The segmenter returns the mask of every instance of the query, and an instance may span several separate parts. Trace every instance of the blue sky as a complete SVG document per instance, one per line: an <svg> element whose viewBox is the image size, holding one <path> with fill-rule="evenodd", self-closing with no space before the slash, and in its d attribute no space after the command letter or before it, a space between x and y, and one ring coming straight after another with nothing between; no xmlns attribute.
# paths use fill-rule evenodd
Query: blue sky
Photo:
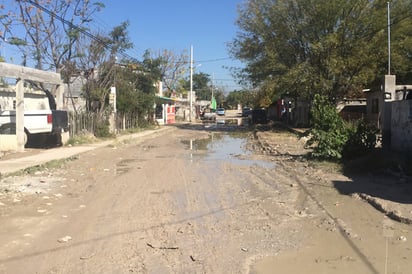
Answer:
<svg viewBox="0 0 412 274"><path fill-rule="evenodd" d="M129 19L129 35L134 45L134 50L129 51L128 54L140 60L144 51L148 49L156 51L164 49L172 50L177 53L181 53L185 50L189 51L192 44L195 66L201 64L196 68L196 72L202 72L214 77L216 85L224 87L227 92L240 87L235 82L231 81L232 77L230 71L222 67L241 66L239 62L230 58L227 44L236 36L237 28L235 22L237 18L237 6L243 2L242 0L116 0L99 0L107 7L94 17L96 26L108 30Z"/></svg>
<svg viewBox="0 0 412 274"><path fill-rule="evenodd" d="M100 12L93 15L92 32L99 30L107 33L120 24L128 20L130 24L128 28L130 38L134 45L134 49L127 52L131 56L141 60L145 50L151 50L156 53L165 49L181 54L185 51L188 55L193 45L193 52L195 71L209 74L214 80L214 85L224 88L226 92L241 88L234 80L228 67L242 67L241 63L230 58L227 44L234 39L238 30L236 25L238 5L247 0L92 0L92 2L102 2L106 7ZM21 63L20 58L21 54L17 48L8 46L7 43L0 43L1 55L5 56L7 61L13 63ZM0 4L5 4L6 9L15 0L0 0Z"/></svg>

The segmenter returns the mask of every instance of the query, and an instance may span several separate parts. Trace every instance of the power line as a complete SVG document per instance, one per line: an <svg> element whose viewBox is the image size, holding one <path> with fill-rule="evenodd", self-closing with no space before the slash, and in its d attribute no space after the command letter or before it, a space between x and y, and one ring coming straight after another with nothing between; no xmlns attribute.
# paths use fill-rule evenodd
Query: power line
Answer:
<svg viewBox="0 0 412 274"><path fill-rule="evenodd" d="M18 2L23 1L24 1L32 5L48 14L49 16L53 17L72 28L78 31L86 36L102 45L106 48L108 49L112 49L112 46L107 43L97 36L78 26L69 21L43 6L31 0L17 0ZM196 61L196 63L206 63L223 61L233 59L229 57L224 57L220 58L208 59ZM124 52L120 51L118 54L128 59L132 59L137 60L137 58L135 58ZM215 79L218 81L233 81L233 79ZM188 64L188 62L183 61L185 62L175 62L178 63Z"/></svg>
<svg viewBox="0 0 412 274"><path fill-rule="evenodd" d="M195 62L200 63L215 62L226 60L230 60L233 58L227 57L222 57L224 58L220 58L205 60L201 60Z"/></svg>
<svg viewBox="0 0 412 274"><path fill-rule="evenodd" d="M82 28L68 21L62 17L53 12L39 4L33 1L29 0L23 0L40 9L52 17L53 17L72 28L76 30L95 41L96 41L101 44L108 49L112 49L112 47L105 42L103 40L89 32ZM129 59L137 59L132 57L126 53L120 51L119 54ZM16 0L19 2L22 1L22 0Z"/></svg>
<svg viewBox="0 0 412 274"><path fill-rule="evenodd" d="M92 20L89 22L98 30L107 30L113 28L113 26L111 26L99 16L98 15L97 13L96 13L91 16ZM133 47L132 48L127 50L127 52L131 52L133 55L138 56L140 57L140 53ZM130 57L130 54L129 55Z"/></svg>

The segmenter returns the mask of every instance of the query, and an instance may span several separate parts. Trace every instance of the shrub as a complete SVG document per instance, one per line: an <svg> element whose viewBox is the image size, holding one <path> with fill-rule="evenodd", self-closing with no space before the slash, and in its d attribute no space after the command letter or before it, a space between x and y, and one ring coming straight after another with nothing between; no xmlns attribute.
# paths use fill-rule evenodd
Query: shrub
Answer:
<svg viewBox="0 0 412 274"><path fill-rule="evenodd" d="M355 123L348 127L348 139L344 146L343 151L343 159L351 159L359 157L364 155L374 149L376 145L377 140L376 135L378 133L378 129L375 127L366 123L362 119Z"/></svg>
<svg viewBox="0 0 412 274"><path fill-rule="evenodd" d="M324 96L317 94L314 98L313 105L311 109L311 121L312 125L310 130L306 134L309 138L306 145L313 147L312 157L322 160L328 160L353 159L364 155L375 148L377 139L376 135L378 131L375 127L367 124L362 120L353 123L345 122L338 114L334 105Z"/></svg>
<svg viewBox="0 0 412 274"><path fill-rule="evenodd" d="M101 138L112 137L112 135L110 132L110 126L109 121L105 120L103 120L96 123L95 133L94 131L95 136Z"/></svg>
<svg viewBox="0 0 412 274"><path fill-rule="evenodd" d="M311 156L318 159L329 160L334 160L341 159L343 149L348 139L348 129L344 121L338 114L334 105L329 101L327 97L317 94L316 93L310 113L311 115L311 128L307 133L308 140L306 145L313 146L313 150Z"/></svg>

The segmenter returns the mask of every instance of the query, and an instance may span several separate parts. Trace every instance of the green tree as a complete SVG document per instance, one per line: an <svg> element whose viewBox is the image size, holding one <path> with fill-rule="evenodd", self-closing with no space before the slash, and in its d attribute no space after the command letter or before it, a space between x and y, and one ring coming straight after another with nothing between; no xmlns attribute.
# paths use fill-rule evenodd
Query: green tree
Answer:
<svg viewBox="0 0 412 274"><path fill-rule="evenodd" d="M230 45L231 54L246 64L240 75L257 87L270 89L262 94L266 96L268 91L272 99L288 90L290 96L312 98L315 93L323 94L331 98L339 98L360 90L364 87L380 81L387 67L387 45L386 25L387 1L377 0L337 0L333 1L323 0L248 0L240 9L237 23L241 31ZM412 5L410 0L393 0L390 5L394 7L392 15L392 42L396 41L396 45L393 49L393 58L398 61L393 70L404 78L409 77L412 66L410 59L412 46L410 36L412 29Z"/></svg>
<svg viewBox="0 0 412 274"><path fill-rule="evenodd" d="M210 79L210 75L201 72L199 73L194 73L192 77L192 88L195 93L198 100L211 100L211 96L212 92L210 85L209 85L211 81ZM190 79L185 79L182 84L182 86L185 90L189 91L190 89Z"/></svg>
<svg viewBox="0 0 412 274"><path fill-rule="evenodd" d="M227 105L233 107L231 108L236 108L238 104L242 105L244 107L254 107L256 104L256 93L248 90L237 90L230 92L226 97L226 101Z"/></svg>
<svg viewBox="0 0 412 274"><path fill-rule="evenodd" d="M161 58L157 58L153 59L150 55L148 51L146 51L143 57L143 61L138 63L134 62L131 62L125 65L119 66L116 72L116 85L118 89L118 94L117 107L119 112L126 117L135 122L132 126L136 127L155 122L151 119L153 119L156 89L155 84L162 78Z"/></svg>
<svg viewBox="0 0 412 274"><path fill-rule="evenodd" d="M209 75L205 73L200 72L198 73L194 73L192 77L193 81L193 90L196 94L197 100L211 101L212 97L212 93L215 99L218 107L225 105L225 99L224 90L218 86L214 86ZM190 90L190 79L184 79L181 84L183 88L188 91Z"/></svg>
<svg viewBox="0 0 412 274"><path fill-rule="evenodd" d="M193 74L193 89L196 93L198 100L211 100L212 92L210 85L209 87L210 79L210 75L203 73L197 73Z"/></svg>
<svg viewBox="0 0 412 274"><path fill-rule="evenodd" d="M83 94L87 101L87 110L96 112L103 115L106 110L108 101L108 95L112 86L116 83L116 79L121 71L117 68L119 67L117 55L132 47L132 44L128 35L128 22L124 22L117 26L106 36L97 34L95 35L96 39L91 39L88 37L79 45L80 49L79 68L83 73L83 75L86 79L86 83L83 88ZM120 60L121 64L124 61L126 60Z"/></svg>
<svg viewBox="0 0 412 274"><path fill-rule="evenodd" d="M399 83L410 83L412 79L412 68L411 70L412 59L412 1L408 0L402 1L391 1L391 36L394 38L391 38L391 73L395 74ZM381 82L378 82L378 86L380 86Z"/></svg>
<svg viewBox="0 0 412 274"><path fill-rule="evenodd" d="M309 138L306 144L314 149L311 154L314 158L325 160L348 160L365 155L370 151L375 148L377 139L376 135L378 131L374 126L369 125L362 120L354 122L345 122L338 114L334 103L329 100L326 96L315 94L311 111L311 128L306 132L306 136Z"/></svg>
<svg viewBox="0 0 412 274"><path fill-rule="evenodd" d="M137 87L137 80L136 73L139 73L140 64L130 63L126 66L118 66L116 69L116 79L117 105L116 105L118 113L123 119L121 120L126 120L126 118L132 122L129 126L134 127L138 127L139 107L140 102L139 97L139 92L136 87ZM137 117L137 119L133 119L132 117Z"/></svg>

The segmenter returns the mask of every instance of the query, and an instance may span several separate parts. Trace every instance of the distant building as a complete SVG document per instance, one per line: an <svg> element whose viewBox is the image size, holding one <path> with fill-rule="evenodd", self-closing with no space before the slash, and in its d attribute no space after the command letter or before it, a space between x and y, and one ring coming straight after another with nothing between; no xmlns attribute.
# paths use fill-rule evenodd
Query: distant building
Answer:
<svg viewBox="0 0 412 274"><path fill-rule="evenodd" d="M341 101L337 104L337 110L339 114L344 120L349 121L357 120L362 119L366 119L367 113L367 100L364 98L358 98L354 99L345 99Z"/></svg>
<svg viewBox="0 0 412 274"><path fill-rule="evenodd" d="M70 85L70 89L69 90L69 85L65 84L64 87L64 102L66 109L73 112L75 107L77 111L85 111L86 109L86 99L83 95L83 87L86 83L87 79L82 76L77 76L72 78Z"/></svg>
<svg viewBox="0 0 412 274"><path fill-rule="evenodd" d="M385 75L382 88L373 90L364 90L367 102L367 121L375 125L382 132L382 142L384 147L399 151L412 151L412 85L396 85L396 75Z"/></svg>

